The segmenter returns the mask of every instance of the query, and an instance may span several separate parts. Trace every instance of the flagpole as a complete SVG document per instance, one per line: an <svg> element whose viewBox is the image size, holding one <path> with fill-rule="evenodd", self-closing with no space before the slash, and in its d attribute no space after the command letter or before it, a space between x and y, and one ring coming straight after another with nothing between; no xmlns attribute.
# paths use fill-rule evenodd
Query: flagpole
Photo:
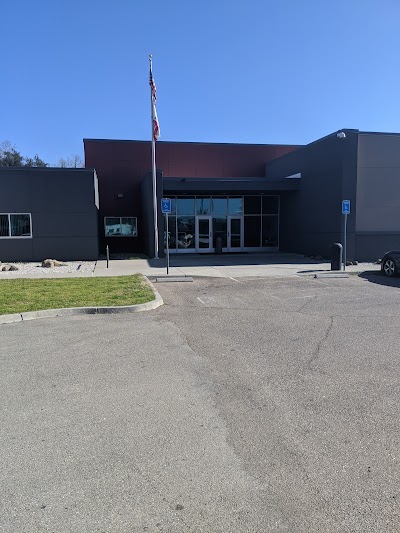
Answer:
<svg viewBox="0 0 400 533"><path fill-rule="evenodd" d="M160 258L159 257L159 250L158 227L158 210L157 193L156 170L156 159L155 146L154 123L154 106L152 90L150 90L151 114L151 135L152 143L151 141L152 151L152 173L153 195L153 205L154 227L154 237L155 241L154 254L156 259ZM153 55L149 54L150 68L150 73L152 73L152 56Z"/></svg>

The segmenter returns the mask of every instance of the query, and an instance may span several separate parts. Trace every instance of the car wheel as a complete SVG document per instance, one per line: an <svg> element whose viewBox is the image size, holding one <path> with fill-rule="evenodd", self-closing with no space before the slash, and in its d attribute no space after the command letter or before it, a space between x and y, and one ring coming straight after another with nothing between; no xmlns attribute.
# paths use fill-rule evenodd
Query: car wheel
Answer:
<svg viewBox="0 0 400 533"><path fill-rule="evenodd" d="M389 258L385 260L383 266L383 271L385 275L389 277L393 277L395 275L396 271L396 267L394 262L393 259Z"/></svg>

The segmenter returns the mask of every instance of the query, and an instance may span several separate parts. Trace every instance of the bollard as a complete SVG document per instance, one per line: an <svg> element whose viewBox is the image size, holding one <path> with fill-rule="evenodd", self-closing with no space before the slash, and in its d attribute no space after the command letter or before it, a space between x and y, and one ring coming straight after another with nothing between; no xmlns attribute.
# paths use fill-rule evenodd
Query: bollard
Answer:
<svg viewBox="0 0 400 533"><path fill-rule="evenodd" d="M109 267L109 247L107 244L106 249L107 265L107 270Z"/></svg>
<svg viewBox="0 0 400 533"><path fill-rule="evenodd" d="M330 247L331 253L331 270L339 271L342 270L342 263L343 247L341 243L335 243Z"/></svg>

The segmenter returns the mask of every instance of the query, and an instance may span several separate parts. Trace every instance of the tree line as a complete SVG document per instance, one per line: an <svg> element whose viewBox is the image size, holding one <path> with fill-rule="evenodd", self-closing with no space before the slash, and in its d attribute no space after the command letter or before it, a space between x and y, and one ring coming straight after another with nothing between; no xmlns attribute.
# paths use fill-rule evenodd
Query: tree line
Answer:
<svg viewBox="0 0 400 533"><path fill-rule="evenodd" d="M17 149L17 148L8 141L4 141L0 143L0 167L45 167L52 166L64 168L82 168L84 165L83 160L79 155L75 155L65 158L60 158L56 165L50 165L42 159L36 154L32 157L22 155Z"/></svg>

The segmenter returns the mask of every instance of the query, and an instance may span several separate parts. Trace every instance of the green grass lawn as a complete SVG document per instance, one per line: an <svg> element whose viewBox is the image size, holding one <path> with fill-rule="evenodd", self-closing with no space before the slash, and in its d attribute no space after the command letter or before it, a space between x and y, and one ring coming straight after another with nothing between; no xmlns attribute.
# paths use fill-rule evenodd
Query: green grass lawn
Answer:
<svg viewBox="0 0 400 533"><path fill-rule="evenodd" d="M0 280L0 314L18 313L30 311L71 307L123 306L144 303L154 299L154 293L140 274L130 276L112 277L41 279L20 279Z"/></svg>

